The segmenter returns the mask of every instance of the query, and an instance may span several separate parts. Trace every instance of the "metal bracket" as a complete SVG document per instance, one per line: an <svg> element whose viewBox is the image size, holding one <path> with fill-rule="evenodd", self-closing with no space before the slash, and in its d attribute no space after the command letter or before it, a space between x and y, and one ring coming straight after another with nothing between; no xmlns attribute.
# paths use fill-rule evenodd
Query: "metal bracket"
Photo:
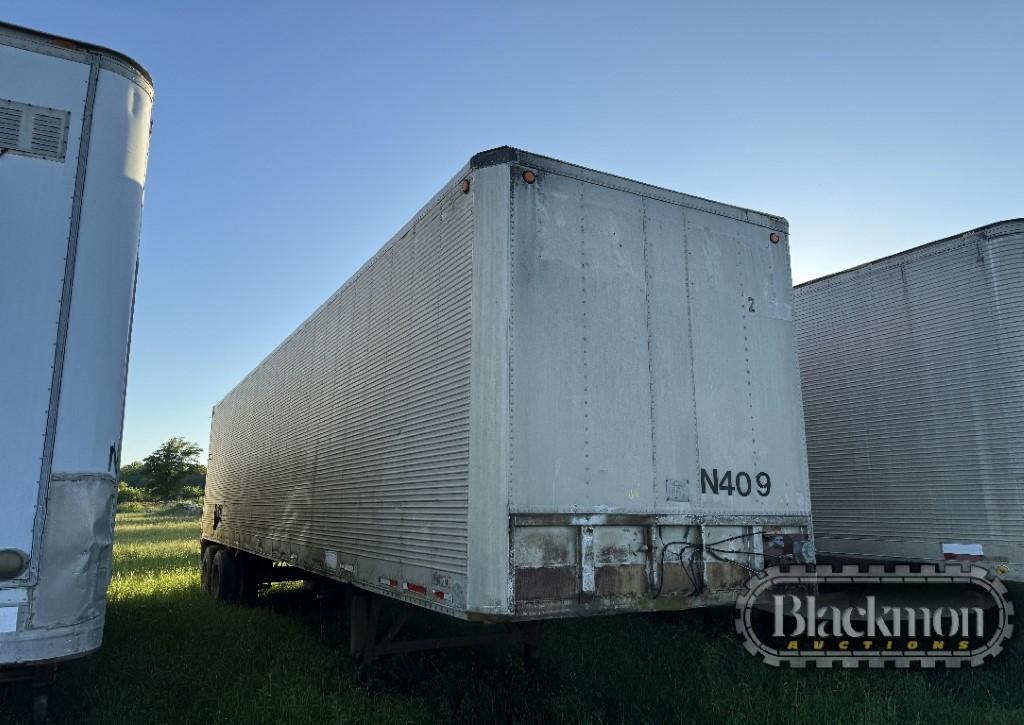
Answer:
<svg viewBox="0 0 1024 725"><path fill-rule="evenodd" d="M590 526L580 526L579 530L580 534L580 542L581 600L589 600L596 594L596 576L594 544L594 528Z"/></svg>

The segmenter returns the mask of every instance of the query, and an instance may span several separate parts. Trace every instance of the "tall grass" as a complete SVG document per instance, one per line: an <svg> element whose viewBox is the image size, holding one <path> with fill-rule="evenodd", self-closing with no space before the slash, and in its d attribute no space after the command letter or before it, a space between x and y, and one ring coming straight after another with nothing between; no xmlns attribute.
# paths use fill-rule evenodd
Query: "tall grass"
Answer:
<svg viewBox="0 0 1024 725"><path fill-rule="evenodd" d="M867 723L1024 723L1024 649L1014 640L1002 656L981 669L957 671L856 671L776 670L761 664L745 653L732 631L731 612L724 610L560 621L547 624L538 668L525 670L514 646L393 657L378 664L369 690L353 684L347 650L348 619L343 611L326 608L298 587L275 587L254 607L223 605L199 592L198 522L151 511L119 514L104 647L96 654L61 666L54 698L54 720L65 723L249 723L520 721L544 723L562 722ZM22 685L0 687L0 722L26 722L29 691ZM411 634L473 631L475 626L421 611L410 621Z"/></svg>

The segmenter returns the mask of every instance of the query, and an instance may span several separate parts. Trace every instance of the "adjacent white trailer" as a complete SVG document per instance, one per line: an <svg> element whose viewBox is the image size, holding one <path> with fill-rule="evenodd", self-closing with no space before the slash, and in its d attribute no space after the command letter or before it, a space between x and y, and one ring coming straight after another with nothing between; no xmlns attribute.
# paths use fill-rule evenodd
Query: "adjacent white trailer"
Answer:
<svg viewBox="0 0 1024 725"><path fill-rule="evenodd" d="M214 408L203 525L204 579L219 595L233 598L246 583L274 577L269 560L463 619L519 620L732 603L736 589L769 560L813 557L801 400L793 340L787 223L784 219L677 193L503 146L477 155L362 268Z"/></svg>
<svg viewBox="0 0 1024 725"><path fill-rule="evenodd" d="M0 471L3 499L0 509L0 666L49 663L87 653L100 646L111 560L111 544L140 224L154 90L147 72L127 57L106 49L0 23L0 341Z"/></svg>
<svg viewBox="0 0 1024 725"><path fill-rule="evenodd" d="M995 223L797 286L794 305L805 411L816 541L820 553L841 557L931 561L954 559L980 560L1009 579L1024 580L1024 219Z"/></svg>

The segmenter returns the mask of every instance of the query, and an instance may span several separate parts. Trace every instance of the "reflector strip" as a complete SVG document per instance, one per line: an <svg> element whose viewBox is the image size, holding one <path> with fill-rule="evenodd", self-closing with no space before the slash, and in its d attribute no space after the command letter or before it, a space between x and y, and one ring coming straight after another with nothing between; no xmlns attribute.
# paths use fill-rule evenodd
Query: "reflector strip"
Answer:
<svg viewBox="0 0 1024 725"><path fill-rule="evenodd" d="M420 594L425 596L427 594L427 590L424 586L417 584L406 582L405 587L406 590L415 593Z"/></svg>
<svg viewBox="0 0 1024 725"><path fill-rule="evenodd" d="M378 580L380 584L387 586L396 587L398 586L398 581L396 580L382 577Z"/></svg>

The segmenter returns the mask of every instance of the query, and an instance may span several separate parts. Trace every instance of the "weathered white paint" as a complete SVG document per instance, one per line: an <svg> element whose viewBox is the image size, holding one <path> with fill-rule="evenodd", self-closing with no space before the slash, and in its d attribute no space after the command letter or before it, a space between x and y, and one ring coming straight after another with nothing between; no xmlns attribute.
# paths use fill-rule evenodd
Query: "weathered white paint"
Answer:
<svg viewBox="0 0 1024 725"><path fill-rule="evenodd" d="M70 113L67 149L62 161L8 151L0 157L0 335L8 349L0 359L0 462L5 504L0 509L0 549L16 549L30 555L31 564L21 576L0 582L0 601L23 600L16 626L0 636L0 665L66 658L88 652L100 644L110 570L113 519L142 199L149 140L152 87L143 70L115 52L82 44L52 44L47 36L0 23L0 98ZM5 624L17 608L1 608Z"/></svg>
<svg viewBox="0 0 1024 725"><path fill-rule="evenodd" d="M787 224L784 219L672 192L512 149L478 154L356 274L214 408L203 537L357 583L363 587L454 615L482 619L714 604L763 554L755 539L765 527L809 534L809 503L799 387L791 325ZM692 546L719 545L734 562L715 562L716 597L677 598L675 606L653 601L661 536L684 537ZM559 564L562 585L576 587L530 609L519 607L515 581L524 556ZM710 494L701 488L701 468L753 478L763 471L772 477L770 495ZM445 599L427 600L388 584L393 581L443 587ZM345 575L326 569L324 550L336 551Z"/></svg>

